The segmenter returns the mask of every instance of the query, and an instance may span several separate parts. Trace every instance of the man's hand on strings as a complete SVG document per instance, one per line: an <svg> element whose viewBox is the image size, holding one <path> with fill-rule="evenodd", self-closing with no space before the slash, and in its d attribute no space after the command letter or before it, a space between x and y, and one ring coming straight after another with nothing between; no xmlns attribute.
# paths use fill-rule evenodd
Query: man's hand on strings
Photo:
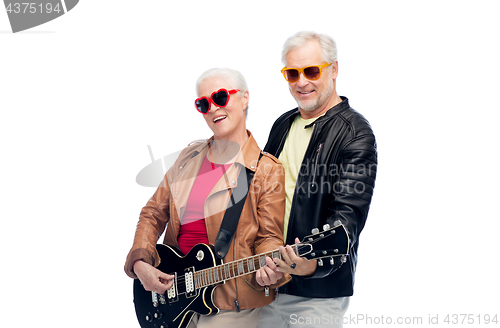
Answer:
<svg viewBox="0 0 500 328"><path fill-rule="evenodd" d="M275 258L274 261L277 267L276 271L278 272L301 276L308 276L312 275L315 271L317 266L317 260L309 260L303 257L298 256L290 245L285 246L287 247L279 247L282 255L282 259ZM294 243L300 243L300 239L296 238Z"/></svg>

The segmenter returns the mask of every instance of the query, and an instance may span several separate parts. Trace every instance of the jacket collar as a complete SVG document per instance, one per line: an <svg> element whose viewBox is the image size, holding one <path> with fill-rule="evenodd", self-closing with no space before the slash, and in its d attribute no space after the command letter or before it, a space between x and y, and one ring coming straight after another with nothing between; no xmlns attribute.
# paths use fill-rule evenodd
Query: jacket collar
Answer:
<svg viewBox="0 0 500 328"><path fill-rule="evenodd" d="M237 161L248 169L254 172L256 171L256 167L260 156L261 151L251 132L247 130L248 136L249 137L243 147L237 159Z"/></svg>
<svg viewBox="0 0 500 328"><path fill-rule="evenodd" d="M251 132L247 129L248 138L240 151L235 159L234 163L238 163L255 173L257 164L260 154L260 149L253 136ZM214 140L213 136L201 144L193 151L191 158L201 155L202 160L207 154L209 147L210 143Z"/></svg>

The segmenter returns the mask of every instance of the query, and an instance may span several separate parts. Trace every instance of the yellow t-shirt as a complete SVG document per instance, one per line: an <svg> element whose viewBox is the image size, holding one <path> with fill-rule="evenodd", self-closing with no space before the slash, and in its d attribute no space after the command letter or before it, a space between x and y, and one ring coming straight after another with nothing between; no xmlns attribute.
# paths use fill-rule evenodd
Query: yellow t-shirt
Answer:
<svg viewBox="0 0 500 328"><path fill-rule="evenodd" d="M306 128L304 127L314 122L318 117L310 119L304 119L299 115L297 115L291 127L285 142L284 147L278 158L282 163L285 169L285 184L286 202L284 222L284 239L286 240L291 207L296 183L299 171L312 134L312 127Z"/></svg>

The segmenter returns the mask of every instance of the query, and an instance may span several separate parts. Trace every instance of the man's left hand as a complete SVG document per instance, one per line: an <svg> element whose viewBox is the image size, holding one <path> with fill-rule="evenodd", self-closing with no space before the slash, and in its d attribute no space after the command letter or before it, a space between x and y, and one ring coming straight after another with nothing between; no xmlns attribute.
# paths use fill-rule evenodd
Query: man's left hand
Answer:
<svg viewBox="0 0 500 328"><path fill-rule="evenodd" d="M309 260L305 258L297 256L297 255L290 245L285 246L287 247L280 247L283 260L275 258L274 261L277 267L276 271L289 274L301 276L307 276L311 275L315 272L317 265L317 260ZM297 237L295 240L296 243L300 243L300 241Z"/></svg>

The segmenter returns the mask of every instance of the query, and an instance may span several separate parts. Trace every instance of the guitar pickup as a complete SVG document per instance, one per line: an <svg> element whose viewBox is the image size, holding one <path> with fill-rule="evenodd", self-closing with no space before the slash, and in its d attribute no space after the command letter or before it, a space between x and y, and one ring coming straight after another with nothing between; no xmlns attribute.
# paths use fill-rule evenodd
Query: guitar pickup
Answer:
<svg viewBox="0 0 500 328"><path fill-rule="evenodd" d="M177 273L174 273L174 282L171 288L167 290L167 294L168 302L171 303L178 301L179 297L178 299L177 282Z"/></svg>
<svg viewBox="0 0 500 328"><path fill-rule="evenodd" d="M184 275L185 287L185 291L186 297L190 298L196 296L196 293L194 281L194 268L192 267L190 268L186 268L185 271Z"/></svg>

